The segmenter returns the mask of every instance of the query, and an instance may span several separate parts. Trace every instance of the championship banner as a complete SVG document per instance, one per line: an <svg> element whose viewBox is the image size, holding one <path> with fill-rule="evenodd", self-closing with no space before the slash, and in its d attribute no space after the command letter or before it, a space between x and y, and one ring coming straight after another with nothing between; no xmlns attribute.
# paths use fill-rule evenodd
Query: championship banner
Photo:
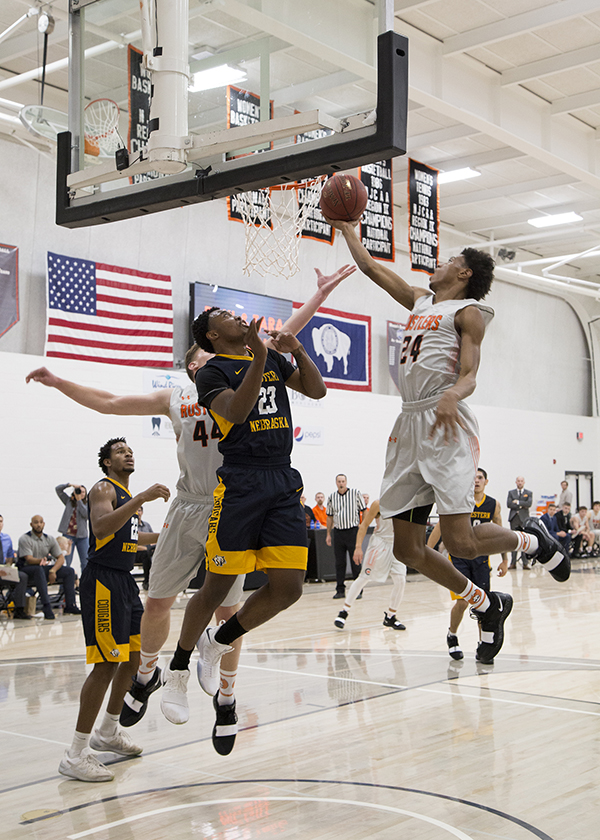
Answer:
<svg viewBox="0 0 600 840"><path fill-rule="evenodd" d="M369 197L367 205L360 222L360 236L362 243L373 258L384 261L395 261L395 253L393 227L393 200L392 159L375 162L360 168L360 179L367 189Z"/></svg>
<svg viewBox="0 0 600 840"><path fill-rule="evenodd" d="M263 328L270 330L279 330L292 314L293 306L291 301L222 287L199 283L191 283L190 288L190 330L192 322L200 313L215 306L228 311L235 315L239 315L249 323L254 318L264 317Z"/></svg>
<svg viewBox="0 0 600 840"><path fill-rule="evenodd" d="M229 85L227 89L227 128L252 124L260 122L260 96L245 90ZM227 197L228 219L243 222L243 217L238 205L235 195ZM252 191L254 205L264 208L266 204L268 193L263 190ZM227 159L233 159L244 156L253 152L242 152L235 155L227 154ZM269 104L270 118L272 118L273 110L273 104L272 99ZM264 148L272 148L271 143Z"/></svg>
<svg viewBox="0 0 600 840"><path fill-rule="evenodd" d="M408 200L409 218L408 236L412 267L412 271L421 271L432 275L438 263L439 242L439 197L437 177L439 171L421 163L409 159L408 190Z"/></svg>
<svg viewBox="0 0 600 840"><path fill-rule="evenodd" d="M359 391L372 391L371 370L371 316L358 315L324 308L320 308L307 325L299 332L297 337L321 373L327 387ZM294 308L299 308L301 304L294 303Z"/></svg>
<svg viewBox="0 0 600 840"><path fill-rule="evenodd" d="M149 73L142 65L143 53L129 44L128 49L129 100L128 149L132 163L137 159L142 149L148 143L151 97L151 78ZM164 177L162 173L152 171L145 173L140 173L130 177L130 183L135 184L146 182Z"/></svg>
<svg viewBox="0 0 600 840"><path fill-rule="evenodd" d="M7 332L13 325L19 321L18 288L18 247L10 245L0 244L0 336Z"/></svg>
<svg viewBox="0 0 600 840"><path fill-rule="evenodd" d="M335 229L326 222L318 205L309 210L303 227L301 233L301 237L316 240L314 241L326 242L331 245L335 237ZM321 139L335 133L330 129L320 128L311 131L298 134L295 138L295 143L301 143L309 141ZM301 207L305 198L301 187L302 182L299 183L300 188L298 198ZM298 110L294 113L300 113Z"/></svg>
<svg viewBox="0 0 600 840"><path fill-rule="evenodd" d="M398 367L404 335L406 325L401 323L391 321L387 321L387 338L388 360L388 367L390 375L397 389L399 390L398 375Z"/></svg>

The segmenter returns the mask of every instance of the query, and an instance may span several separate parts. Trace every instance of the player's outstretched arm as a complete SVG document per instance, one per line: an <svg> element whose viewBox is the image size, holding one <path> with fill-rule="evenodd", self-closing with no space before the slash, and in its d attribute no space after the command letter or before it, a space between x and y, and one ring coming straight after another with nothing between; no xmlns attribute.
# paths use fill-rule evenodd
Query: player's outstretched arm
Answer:
<svg viewBox="0 0 600 840"><path fill-rule="evenodd" d="M297 335L306 325L335 288L345 279L356 271L356 266L350 265L345 265L330 275L323 275L319 269L315 268L317 279L317 290L310 299L299 308L293 311L292 315L287 320L280 331ZM269 338L266 342L268 347L275 347Z"/></svg>
<svg viewBox="0 0 600 840"><path fill-rule="evenodd" d="M362 544L366 535L368 528L376 518L377 513L379 513L379 503L377 499L371 505L358 529L353 557L353 562L359 566L363 560L363 555Z"/></svg>
<svg viewBox="0 0 600 840"><path fill-rule="evenodd" d="M397 274L385 266L373 259L358 237L357 228L358 222L336 221L326 219L330 224L341 232L359 269L388 294L408 310L412 310L416 299L429 293L427 289L412 287Z"/></svg>
<svg viewBox="0 0 600 840"><path fill-rule="evenodd" d="M267 348L259 335L263 319L262 316L258 321L252 320L244 340L246 345L253 352L253 359L247 369L241 384L235 391L229 387L216 395L210 404L211 411L231 423L238 424L245 422L259 396L267 353Z"/></svg>
<svg viewBox="0 0 600 840"><path fill-rule="evenodd" d="M27 375L26 382L36 381L60 391L74 401L99 413L114 415L151 415L164 414L169 416L169 410L170 398L172 389L166 389L143 395L119 396L101 390L88 387L60 378L53 374L44 366L33 371Z"/></svg>

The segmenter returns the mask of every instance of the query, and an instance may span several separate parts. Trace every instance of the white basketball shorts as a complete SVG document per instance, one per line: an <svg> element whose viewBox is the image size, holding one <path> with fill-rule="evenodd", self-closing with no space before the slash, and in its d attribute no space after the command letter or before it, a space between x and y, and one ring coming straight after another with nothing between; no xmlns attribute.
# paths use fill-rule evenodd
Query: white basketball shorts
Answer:
<svg viewBox="0 0 600 840"><path fill-rule="evenodd" d="M208 519L213 507L214 501L212 497L194 501L177 496L172 502L159 537L150 572L148 596L155 599L173 597L182 592L197 573L200 566L205 560L205 545L208 529ZM221 606L235 606L241 599L245 575L239 575Z"/></svg>
<svg viewBox="0 0 600 840"><path fill-rule="evenodd" d="M406 566L395 558L393 554L393 544L380 538L374 533L369 542L363 561L361 573L371 581L384 583L390 574L395 574L406 576L407 571Z"/></svg>
<svg viewBox="0 0 600 840"><path fill-rule="evenodd" d="M429 399L411 403L404 403L402 412L397 419L390 436L386 456L386 464L380 497L381 516L388 518L417 507L436 504L439 515L471 513L474 505L474 480L479 458L479 431L476 418L465 403L459 401L458 410L462 425L455 428L455 440L444 441L443 430L437 429L432 440L430 436L436 418L435 411L440 395Z"/></svg>

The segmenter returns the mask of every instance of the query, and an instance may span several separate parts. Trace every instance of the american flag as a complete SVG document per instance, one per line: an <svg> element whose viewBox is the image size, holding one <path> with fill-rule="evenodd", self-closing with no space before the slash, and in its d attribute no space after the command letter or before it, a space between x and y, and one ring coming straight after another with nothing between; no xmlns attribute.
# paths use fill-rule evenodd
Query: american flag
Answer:
<svg viewBox="0 0 600 840"><path fill-rule="evenodd" d="M170 276L134 270L48 252L47 266L48 286L48 316L46 346L46 356L134 366L169 368L173 366L173 312Z"/></svg>

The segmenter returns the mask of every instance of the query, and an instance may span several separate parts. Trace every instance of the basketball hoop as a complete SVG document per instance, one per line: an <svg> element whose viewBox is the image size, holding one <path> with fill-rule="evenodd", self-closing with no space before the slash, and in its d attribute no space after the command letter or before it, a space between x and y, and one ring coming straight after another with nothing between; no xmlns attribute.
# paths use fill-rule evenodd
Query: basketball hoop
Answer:
<svg viewBox="0 0 600 840"><path fill-rule="evenodd" d="M262 276L268 274L290 278L299 271L299 245L303 228L308 217L318 203L325 175L317 178L294 182L252 192L242 193L231 197L242 216L245 227L245 264L242 272L248 275L254 270Z"/></svg>
<svg viewBox="0 0 600 840"><path fill-rule="evenodd" d="M118 132L118 126L120 111L117 103L109 99L103 98L92 101L86 106L84 115L85 125L85 135L86 145L93 149L99 149L95 153L110 157L122 144Z"/></svg>

